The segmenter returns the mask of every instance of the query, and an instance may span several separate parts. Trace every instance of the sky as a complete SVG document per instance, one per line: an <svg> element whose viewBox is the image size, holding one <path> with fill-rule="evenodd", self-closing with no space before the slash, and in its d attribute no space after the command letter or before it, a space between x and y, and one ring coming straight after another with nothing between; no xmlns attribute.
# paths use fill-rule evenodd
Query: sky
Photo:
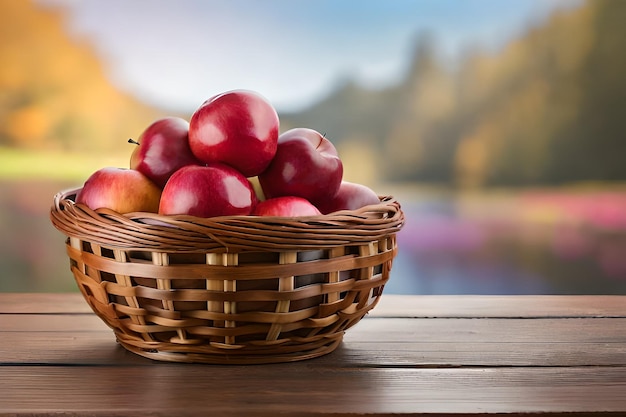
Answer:
<svg viewBox="0 0 626 417"><path fill-rule="evenodd" d="M339 83L349 78L368 88L380 88L396 83L406 70L418 34L429 33L445 62L453 66L467 47L480 47L495 53L513 38L520 35L530 26L542 23L553 10L579 6L582 0L223 0L37 0L39 4L66 7L68 32L73 36L90 41L104 60L107 73L114 84L145 101L164 108L192 111L208 98L218 93L235 89L251 89L263 95L280 111L298 111L322 99Z"/></svg>

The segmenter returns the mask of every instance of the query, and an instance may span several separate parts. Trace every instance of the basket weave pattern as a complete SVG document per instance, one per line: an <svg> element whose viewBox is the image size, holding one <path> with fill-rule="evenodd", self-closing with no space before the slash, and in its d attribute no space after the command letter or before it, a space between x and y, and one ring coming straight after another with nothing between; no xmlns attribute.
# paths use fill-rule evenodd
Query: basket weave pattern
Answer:
<svg viewBox="0 0 626 417"><path fill-rule="evenodd" d="M68 237L66 245L72 272L80 290L95 313L112 328L119 343L130 351L157 360L181 362L222 363L256 363L285 362L316 357L333 351L341 342L344 331L355 324L376 305L386 283L397 251L396 234L405 222L400 206L393 198L382 198L380 204L329 215L297 218L238 216L203 219L190 216L163 216L147 213L120 214L106 209L93 210L73 202L78 189L56 194L51 212L52 224Z"/></svg>

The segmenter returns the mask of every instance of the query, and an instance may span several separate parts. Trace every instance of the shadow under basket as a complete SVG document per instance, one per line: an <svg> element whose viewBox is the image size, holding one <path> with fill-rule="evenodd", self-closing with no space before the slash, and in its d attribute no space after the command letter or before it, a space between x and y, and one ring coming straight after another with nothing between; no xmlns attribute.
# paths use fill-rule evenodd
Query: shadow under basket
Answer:
<svg viewBox="0 0 626 417"><path fill-rule="evenodd" d="M382 197L380 203L352 211L343 211L325 215L295 218L244 216L226 216L207 219L190 216L161 216L150 213L132 213L123 215L107 209L92 210L73 201L80 189L62 191L55 196L50 216L54 226L65 235L71 270L81 292L92 309L114 332L118 342L126 349L142 356L161 361L224 364L249 364L287 362L313 358L332 352L341 342L345 330L354 325L377 304L389 275L397 250L396 235L405 221L399 203L390 197Z"/></svg>

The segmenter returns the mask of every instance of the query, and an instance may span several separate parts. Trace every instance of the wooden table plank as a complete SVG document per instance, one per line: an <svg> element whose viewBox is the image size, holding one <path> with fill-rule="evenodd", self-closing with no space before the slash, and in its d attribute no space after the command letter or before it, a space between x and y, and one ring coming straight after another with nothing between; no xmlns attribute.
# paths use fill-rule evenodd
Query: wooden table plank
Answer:
<svg viewBox="0 0 626 417"><path fill-rule="evenodd" d="M250 416L287 414L292 415L317 415L337 413L341 415L372 414L466 413L607 412L626 411L626 401L623 369L601 368L592 372L584 368L527 368L387 369L383 368L321 369L302 363L253 367L168 365L144 367L40 367L34 376L31 367L13 367L2 369L0 409L7 413L67 412L94 415L110 415L115 414L163 416L188 415Z"/></svg>
<svg viewBox="0 0 626 417"><path fill-rule="evenodd" d="M354 366L389 366L394 364L422 366L589 366L626 365L626 332L614 331L614 329L626 329L626 319L619 318L545 319L536 320L520 319L419 319L367 317L346 333L341 356L331 359ZM53 363L69 364L73 361L82 364L129 362L128 358L120 354L112 331L93 314L77 315L6 315L0 315L0 364Z"/></svg>
<svg viewBox="0 0 626 417"><path fill-rule="evenodd" d="M369 315L380 317L421 317L490 318L507 317L511 318L580 317L626 317L626 296L602 295L581 295L569 296L547 295L522 295L518 296L484 295L461 296L455 295L429 295L425 296L393 295L383 294L379 304Z"/></svg>
<svg viewBox="0 0 626 417"><path fill-rule="evenodd" d="M526 318L557 317L626 317L626 296L598 295L583 296L527 295L516 296L482 295L463 296L455 295L427 295L423 296L407 295L383 294L379 303L368 315L379 317L460 317L474 318L489 317L522 317ZM42 294L20 293L0 293L0 313L62 313L67 314L92 312L80 293L48 293Z"/></svg>
<svg viewBox="0 0 626 417"><path fill-rule="evenodd" d="M409 343L420 343L426 341L434 341L455 343L480 342L523 343L528 342L617 343L626 344L626 332L618 330L626 329L626 318L610 318L550 319L484 319L422 319L365 317L361 322L347 331L347 339L359 341L391 341ZM0 332L34 332L42 334L61 331L72 332L103 332L114 334L96 315L0 315Z"/></svg>
<svg viewBox="0 0 626 417"><path fill-rule="evenodd" d="M5 332L19 332L23 331L47 333L61 331L91 332L98 331L105 331L113 334L111 329L99 318L93 313L87 314L0 314L0 331Z"/></svg>
<svg viewBox="0 0 626 417"><path fill-rule="evenodd" d="M49 314L54 313L71 314L78 313L91 313L92 311L88 304L84 300L83 295L77 292L75 293L0 293L0 314L7 313L14 313L18 314L25 313Z"/></svg>
<svg viewBox="0 0 626 417"><path fill-rule="evenodd" d="M329 363L347 367L476 367L481 366L485 367L594 366L626 366L626 348L621 343L519 343L477 342L461 343L439 342L401 343L394 341L369 342L353 341L347 336L342 346L332 354L315 360L313 366ZM149 365L158 366L159 364L126 351L115 342L112 335L101 333L80 334L70 333L43 334L5 334L0 345L0 366L36 364L51 366L62 365Z"/></svg>
<svg viewBox="0 0 626 417"><path fill-rule="evenodd" d="M310 416L401 415L474 416L501 413L522 416L541 414L572 417L587 415L626 415L626 297L618 296L505 296L385 296L373 312L348 331L339 350L318 359L286 364L243 366L176 364L155 362L128 352L116 344L113 332L94 315L79 294L0 294L0 416L66 415L119 416L201 416L212 414L223 416Z"/></svg>

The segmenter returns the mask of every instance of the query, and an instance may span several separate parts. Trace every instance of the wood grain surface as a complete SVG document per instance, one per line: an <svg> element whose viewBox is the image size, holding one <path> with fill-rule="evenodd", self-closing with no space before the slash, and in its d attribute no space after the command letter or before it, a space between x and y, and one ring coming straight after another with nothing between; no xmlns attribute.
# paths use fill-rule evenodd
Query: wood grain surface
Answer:
<svg viewBox="0 0 626 417"><path fill-rule="evenodd" d="M119 347L111 330L94 315L79 294L0 294L0 416L9 416L337 416L426 415L469 416L501 414L524 416L542 414L557 416L626 415L626 296L383 296L379 305L364 319L348 331L337 351L316 359L284 364L239 366L160 363L138 356Z"/></svg>

